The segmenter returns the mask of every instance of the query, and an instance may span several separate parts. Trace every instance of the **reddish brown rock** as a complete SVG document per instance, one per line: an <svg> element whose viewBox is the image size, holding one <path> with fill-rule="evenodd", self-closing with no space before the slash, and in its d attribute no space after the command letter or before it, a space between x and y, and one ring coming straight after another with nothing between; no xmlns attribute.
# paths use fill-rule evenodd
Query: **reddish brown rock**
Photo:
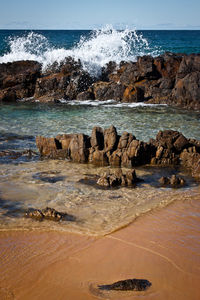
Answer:
<svg viewBox="0 0 200 300"><path fill-rule="evenodd" d="M104 148L104 132L102 128L100 127L95 127L92 129L91 140L91 145L94 149L95 148L99 150L103 150Z"/></svg>
<svg viewBox="0 0 200 300"><path fill-rule="evenodd" d="M69 85L70 79L68 76L65 76L60 73L55 73L57 74L53 74L40 78L37 79L35 91L34 98L41 101L42 102L47 102L57 100L64 98L66 98L66 94L65 92L68 85Z"/></svg>
<svg viewBox="0 0 200 300"><path fill-rule="evenodd" d="M189 55L184 55L182 59L178 70L177 71L177 80L182 79L189 74L195 72L200 72L200 54L191 54Z"/></svg>
<svg viewBox="0 0 200 300"><path fill-rule="evenodd" d="M128 147L132 141L133 140L137 139L135 138L136 137L131 134L127 132L123 132L121 137L120 137L118 145L118 149L124 149Z"/></svg>
<svg viewBox="0 0 200 300"><path fill-rule="evenodd" d="M125 88L121 83L109 82L103 82L99 81L101 82L97 82L92 85L92 91L95 97L95 99L104 101L107 100L113 99L117 101L121 101L123 97L123 95Z"/></svg>
<svg viewBox="0 0 200 300"><path fill-rule="evenodd" d="M118 138L116 128L114 126L110 126L110 127L104 130L104 148L106 152L110 151L112 152L117 149Z"/></svg>
<svg viewBox="0 0 200 300"><path fill-rule="evenodd" d="M144 90L139 87L130 85L125 89L123 96L122 102L143 102L144 100Z"/></svg>
<svg viewBox="0 0 200 300"><path fill-rule="evenodd" d="M173 99L173 104L179 106L186 108L195 109L197 110L200 109L200 96L199 98L200 92L200 71L195 71L197 72L192 72L185 76L184 78L177 80L175 87L173 90L172 94L174 101Z"/></svg>
<svg viewBox="0 0 200 300"><path fill-rule="evenodd" d="M83 134L74 134L69 144L69 155L73 162L84 163L88 161L89 152L90 144L90 140L88 136Z"/></svg>
<svg viewBox="0 0 200 300"><path fill-rule="evenodd" d="M89 162L95 165L100 166L107 166L108 164L108 158L104 150L100 150L96 149L96 151L93 147L92 149L91 147L89 157Z"/></svg>

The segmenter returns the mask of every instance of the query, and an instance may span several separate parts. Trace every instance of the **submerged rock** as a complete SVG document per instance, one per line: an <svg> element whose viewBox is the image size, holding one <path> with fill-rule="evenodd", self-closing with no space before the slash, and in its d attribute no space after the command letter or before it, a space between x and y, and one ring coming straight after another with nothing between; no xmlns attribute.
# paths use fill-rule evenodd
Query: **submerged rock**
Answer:
<svg viewBox="0 0 200 300"><path fill-rule="evenodd" d="M159 180L160 184L164 186L171 186L175 187L184 186L185 184L185 180L182 178L175 175L170 176L172 177L161 177Z"/></svg>
<svg viewBox="0 0 200 300"><path fill-rule="evenodd" d="M74 221L75 219L76 218L72 216L65 213L63 213L59 212L52 208L46 207L45 209L39 210L41 209L36 209L30 210L25 213L25 216L31 218L41 221L45 219L55 221L66 220L70 221Z"/></svg>
<svg viewBox="0 0 200 300"><path fill-rule="evenodd" d="M152 284L147 280L143 279L129 279L125 280L119 281L109 285L100 285L97 287L101 290L109 290L126 291L144 291L148 289Z"/></svg>
<svg viewBox="0 0 200 300"><path fill-rule="evenodd" d="M134 169L126 172L127 173L123 174L121 169L117 169L111 173L108 171L104 174L97 180L97 184L104 187L109 187L124 186L132 186L136 184L139 180L136 175L136 173Z"/></svg>

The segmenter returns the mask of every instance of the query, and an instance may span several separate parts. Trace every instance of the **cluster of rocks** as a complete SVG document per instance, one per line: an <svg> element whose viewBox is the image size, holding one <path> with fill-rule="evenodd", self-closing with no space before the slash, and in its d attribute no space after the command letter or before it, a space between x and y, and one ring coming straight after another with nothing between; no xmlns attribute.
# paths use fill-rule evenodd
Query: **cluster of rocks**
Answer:
<svg viewBox="0 0 200 300"><path fill-rule="evenodd" d="M184 186L185 184L185 180L182 178L175 175L170 176L172 177L164 177L164 176L159 179L160 184L164 186L174 186L172 187Z"/></svg>
<svg viewBox="0 0 200 300"><path fill-rule="evenodd" d="M82 66L80 62L74 61L71 57L67 57L60 65L55 64L43 73L39 62L29 61L21 61L4 64L0 64L0 100L5 101L14 101L19 99L32 97L42 102L57 101L61 99L72 100L107 100L112 99L125 102L165 103L172 105L193 109L200 109L200 54L180 54L166 53L155 58L148 56L138 57L137 62L122 62L118 65L113 62L108 63L102 70L101 75L97 78L92 77Z"/></svg>
<svg viewBox="0 0 200 300"><path fill-rule="evenodd" d="M111 126L104 130L100 127L94 127L92 131L91 137L84 134L69 134L59 135L54 138L50 138L39 136L36 139L36 143L42 157L45 157L55 159L68 159L74 162L83 163L91 163L98 166L103 166L126 167L131 168L133 167L147 164L165 166L170 166L181 165L190 169L193 176L200 179L200 141L192 139L188 139L180 132L171 130L159 131L155 139L152 139L148 142L137 140L135 136L127 132L123 132L121 136L117 133L115 126Z"/></svg>
<svg viewBox="0 0 200 300"><path fill-rule="evenodd" d="M109 171L104 174L98 179L97 184L101 186L107 187L126 186L132 186L136 184L139 180L136 176L136 174L135 169L127 171L124 175L121 169L118 169L111 173Z"/></svg>
<svg viewBox="0 0 200 300"><path fill-rule="evenodd" d="M73 219L72 216L69 215L65 213L61 213L52 208L46 207L46 208L41 210L37 209L33 209L26 212L25 215L26 217L34 219L40 221L45 220L43 219L55 221L60 221L63 219L71 220Z"/></svg>

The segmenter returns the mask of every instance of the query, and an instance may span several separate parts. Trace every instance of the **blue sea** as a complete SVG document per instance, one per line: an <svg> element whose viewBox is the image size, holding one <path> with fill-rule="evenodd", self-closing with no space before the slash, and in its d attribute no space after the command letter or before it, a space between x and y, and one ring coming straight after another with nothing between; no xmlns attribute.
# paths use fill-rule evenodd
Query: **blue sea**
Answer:
<svg viewBox="0 0 200 300"><path fill-rule="evenodd" d="M157 170L156 176L151 169L137 170L138 176L151 178L135 190L131 189L122 189L111 191L98 190L94 187L81 184L81 180L85 175L95 176L104 170L85 165L78 165L65 161L41 161L37 155L31 161L25 157L11 160L6 157L0 158L0 228L33 228L50 227L59 230L77 231L82 233L99 235L111 232L133 221L135 217L157 207L161 207L178 199L186 199L196 193L196 184L189 177L187 187L179 190L163 189L155 188L155 183L159 176L168 174L168 170ZM141 103L119 103L113 99L104 102L98 101L70 101L57 104L27 103L22 99L15 103L9 104L4 103L0 104L0 151L11 150L19 151L29 149L36 150L35 139L36 135L53 136L61 133L85 133L90 135L94 126L108 127L112 124L117 128L119 135L124 131L132 132L138 139L146 141L155 137L159 130L171 129L181 131L186 137L200 139L200 113L169 107L165 105L148 105ZM22 60L35 60L41 63L43 71L55 62L60 63L68 56L72 56L76 60L80 60L84 69L94 76L98 76L103 66L110 61L135 61L139 55L148 55L157 56L167 51L179 53L200 53L200 31L166 31L153 30L139 31L127 29L118 31L109 26L98 30L0 30L0 63L4 63ZM78 222L73 224L62 224L50 225L46 223L39 224L23 218L23 212L28 208L34 207L41 208L49 206L61 211L65 211L77 217Z"/></svg>
<svg viewBox="0 0 200 300"><path fill-rule="evenodd" d="M76 60L80 59L85 69L93 75L98 75L104 65L110 61L132 61L136 60L138 55L143 55L147 54L156 56L168 51L179 53L196 53L200 52L200 30L151 30L139 31L127 29L118 31L109 25L101 29L92 31L86 30L0 30L0 63L21 60L36 60L40 62L44 70L55 62L60 63L68 56L72 56ZM89 101L81 102L71 102L67 104L59 105L26 104L19 102L17 104L0 106L0 131L6 133L9 131L23 135L30 135L35 136L38 134L49 136L67 132L83 132L90 134L93 126L97 125L104 126L109 126L111 122L119 129L120 133L124 130L132 132L140 139L147 140L151 137L155 137L158 130L169 129L179 130L189 137L200 139L200 129L199 113L190 112L165 106L156 105L128 104L115 103L115 99L111 99L107 102L93 102Z"/></svg>

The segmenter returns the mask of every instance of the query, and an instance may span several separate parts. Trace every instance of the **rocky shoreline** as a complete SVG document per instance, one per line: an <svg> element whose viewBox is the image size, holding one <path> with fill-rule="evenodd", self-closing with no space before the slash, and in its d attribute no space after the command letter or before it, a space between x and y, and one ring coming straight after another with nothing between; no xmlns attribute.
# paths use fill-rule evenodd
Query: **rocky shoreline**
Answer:
<svg viewBox="0 0 200 300"><path fill-rule="evenodd" d="M114 126L111 126L104 130L100 127L94 127L91 136L83 134L69 134L59 135L54 138L49 138L40 136L36 137L36 143L41 156L52 159L68 159L74 162L81 163L91 163L97 166L101 166L126 167L130 168L147 164L161 166L182 166L185 168L189 169L193 177L200 179L200 141L192 139L188 139L180 132L171 130L159 131L155 139L150 139L149 142L144 142L136 139L136 137L130 133L125 132L120 136Z"/></svg>
<svg viewBox="0 0 200 300"><path fill-rule="evenodd" d="M122 62L118 65L114 62L108 63L102 70L101 75L97 78L92 77L88 72L83 69L80 61L77 62L68 56L60 65L54 64L46 70L42 72L42 67L37 61L19 61L11 63L4 63L0 64L0 101L7 102L31 98L31 101L50 102L58 102L62 99L69 100L100 100L102 101L112 99L122 102L140 102L172 105L188 109L200 110L200 54L176 54L168 52L155 58L148 56L138 57L137 62Z"/></svg>

